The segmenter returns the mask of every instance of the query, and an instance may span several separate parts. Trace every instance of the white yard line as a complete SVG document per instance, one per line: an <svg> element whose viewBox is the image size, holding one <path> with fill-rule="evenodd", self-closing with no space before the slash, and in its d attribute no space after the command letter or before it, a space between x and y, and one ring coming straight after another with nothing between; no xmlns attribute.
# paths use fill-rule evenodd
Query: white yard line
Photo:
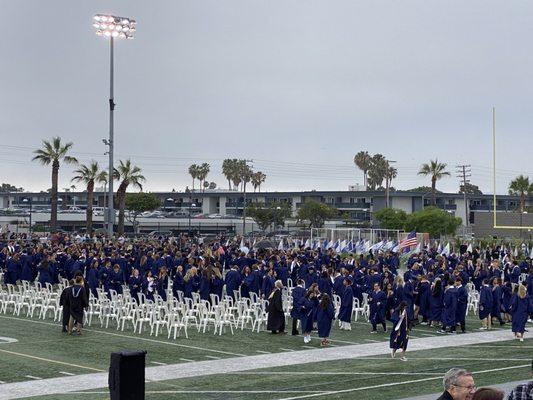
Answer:
<svg viewBox="0 0 533 400"><path fill-rule="evenodd" d="M279 349L292 352L288 357L286 352L269 354L263 354L244 357L234 357L217 360L190 362L185 369L183 363L163 366L146 367L146 378L152 381L166 381L185 378L195 378L216 374L266 369L272 370L278 367L284 367L315 362L324 362L338 360L352 360L367 357L389 355L389 342L380 342L332 348L323 348L295 351L291 349ZM0 385L0 400L16 399L40 395L51 395L60 393L75 392L102 388L106 388L108 384L108 373L97 373L95 374L86 374L70 377L53 378L44 380L42 385L36 385L31 382L19 382ZM462 335L414 339L409 342L409 353L414 355L417 350L435 350L441 348L450 348L508 340L512 339L512 334L508 331L480 332ZM314 397L328 393L337 393L328 391L318 394L309 394L303 397L298 395L297 398ZM348 392L366 390L363 388L348 389ZM403 384L407 382L397 382L389 385L394 386ZM443 378L439 377L425 378L419 381ZM529 361L525 366L531 366ZM163 344L168 343L156 341ZM522 366L508 368L518 368ZM495 369L499 371L505 369Z"/></svg>
<svg viewBox="0 0 533 400"><path fill-rule="evenodd" d="M416 383L433 380L438 380L442 379L442 376L433 377L406 381L389 383L385 384L347 389L335 391L330 391L322 393L303 395L305 396L299 396L283 398L278 400L291 400L304 399L312 397L316 397L346 393L355 392L365 390L376 389L385 387L400 386L402 385ZM505 370L516 369L528 367L532 367L530 363L524 365L508 367L473 372L474 376L478 374L494 372L497 372Z"/></svg>
<svg viewBox="0 0 533 400"><path fill-rule="evenodd" d="M68 372L63 371L59 371L59 373L64 375L71 376L75 376L75 374Z"/></svg>
<svg viewBox="0 0 533 400"><path fill-rule="evenodd" d="M37 380L42 380L43 378L30 375L25 375L25 377L30 379Z"/></svg>
<svg viewBox="0 0 533 400"><path fill-rule="evenodd" d="M77 364L69 363L64 362L40 357L30 355L23 353L15 352L2 349L0 349L0 353L4 353L21 357L28 358L35 360L42 361L55 364L89 370L95 372L103 372L103 370L98 369L90 367L82 366Z"/></svg>
<svg viewBox="0 0 533 400"><path fill-rule="evenodd" d="M159 365L169 365L166 363L158 362L154 361L149 362L152 364Z"/></svg>
<svg viewBox="0 0 533 400"><path fill-rule="evenodd" d="M294 349L280 348L280 350L287 352L292 352L296 351Z"/></svg>
<svg viewBox="0 0 533 400"><path fill-rule="evenodd" d="M317 347L305 345L300 346L303 348L312 349L316 349Z"/></svg>
<svg viewBox="0 0 533 400"><path fill-rule="evenodd" d="M522 348L526 348L530 349L533 348L533 346L525 345L509 345L505 346L493 345L494 346L488 345L476 345L472 347L481 348Z"/></svg>
<svg viewBox="0 0 533 400"><path fill-rule="evenodd" d="M181 361L190 362L194 362L195 360L188 359L184 358L180 358Z"/></svg>
<svg viewBox="0 0 533 400"><path fill-rule="evenodd" d="M266 372L250 371L244 371L242 372L231 372L225 374L234 375L299 375L348 375L346 376L355 375L405 375L409 376L414 375L423 375L421 376L435 375L442 376L441 372L435 373L437 372L333 372L311 371L270 371Z"/></svg>
<svg viewBox="0 0 533 400"><path fill-rule="evenodd" d="M266 354L270 354L272 353L268 351L256 350L257 353Z"/></svg>
<svg viewBox="0 0 533 400"><path fill-rule="evenodd" d="M289 390L266 390L262 391L258 390L253 391L244 391L246 390L239 391L235 390L235 391L230 390L224 391L225 390L207 391L201 390L197 391L183 390L162 390L158 391L146 391L145 394L216 394L220 393L227 394L263 394L302 393L319 394L323 393L327 393L327 391L323 391ZM69 394L109 394L109 391L89 391L87 392L69 392Z"/></svg>

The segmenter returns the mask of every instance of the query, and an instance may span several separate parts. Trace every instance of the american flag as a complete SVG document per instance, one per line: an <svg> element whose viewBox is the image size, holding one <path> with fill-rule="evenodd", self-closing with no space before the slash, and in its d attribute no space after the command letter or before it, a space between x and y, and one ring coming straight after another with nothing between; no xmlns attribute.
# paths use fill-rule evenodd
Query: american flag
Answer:
<svg viewBox="0 0 533 400"><path fill-rule="evenodd" d="M409 233L407 237L400 242L399 246L399 250L413 246L416 246L418 243L416 232L412 231L414 232Z"/></svg>

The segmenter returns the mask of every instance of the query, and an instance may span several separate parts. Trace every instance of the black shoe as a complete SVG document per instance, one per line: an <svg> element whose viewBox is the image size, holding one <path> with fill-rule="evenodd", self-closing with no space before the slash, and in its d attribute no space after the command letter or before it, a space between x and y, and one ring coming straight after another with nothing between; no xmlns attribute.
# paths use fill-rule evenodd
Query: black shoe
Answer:
<svg viewBox="0 0 533 400"><path fill-rule="evenodd" d="M299 332L297 331L292 331L292 336L298 336L299 334Z"/></svg>

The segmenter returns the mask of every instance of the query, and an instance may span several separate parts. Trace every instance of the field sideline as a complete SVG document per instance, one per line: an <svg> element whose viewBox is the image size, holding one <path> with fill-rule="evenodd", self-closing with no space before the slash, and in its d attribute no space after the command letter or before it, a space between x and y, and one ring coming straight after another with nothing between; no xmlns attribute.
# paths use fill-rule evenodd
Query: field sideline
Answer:
<svg viewBox="0 0 533 400"><path fill-rule="evenodd" d="M237 330L233 336L228 331L220 337L190 329L190 339L166 340L166 332L158 337L133 334L131 327L122 332L113 328L105 329L96 324L86 330L82 337L64 336L54 322L0 315L0 381L5 384L33 380L32 387L39 387L39 380L64 377L67 381L81 379L74 375L106 374L110 352L124 349L142 349L147 351L147 378L152 371L158 382L147 382L147 399L256 399L351 398L356 392L358 399L374 398L395 399L439 391L442 374L451 366L461 366L476 372L477 385L501 383L529 378L533 343L531 339L521 343L515 341L487 342L462 346L459 353L449 345L451 340L466 339L475 335L440 336L431 328L417 326L412 333L412 349L417 348L416 342L442 342L441 348L413 351L405 363L391 359L385 354L360 357L364 354L372 354L372 348L386 348L387 334L370 335L367 322L354 323L352 332L333 330L333 348L321 350L317 339L305 346L301 337L283 336ZM40 399L109 399L105 388L64 394L56 394L31 398ZM165 379L164 371L172 370L175 364L180 364L179 368L183 373L188 362L191 368L206 365L208 375L177 379ZM241 364L272 359L285 360L266 368L260 368L263 364L244 366L246 370L217 373L227 370L224 366L237 360ZM494 331L499 340L512 339L512 333L507 329ZM472 315L468 321L470 328L477 328L480 322ZM367 353L350 354L351 349L370 349ZM328 352L337 354L326 362ZM0 400L6 391L0 386ZM286 362L294 364L282 366Z"/></svg>

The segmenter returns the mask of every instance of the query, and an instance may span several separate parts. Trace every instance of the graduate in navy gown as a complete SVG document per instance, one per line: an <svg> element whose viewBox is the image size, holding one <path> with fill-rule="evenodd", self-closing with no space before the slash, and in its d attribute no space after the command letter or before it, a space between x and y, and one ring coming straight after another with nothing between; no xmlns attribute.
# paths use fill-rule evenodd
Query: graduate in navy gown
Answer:
<svg viewBox="0 0 533 400"><path fill-rule="evenodd" d="M335 312L330 298L328 294L325 293L321 295L321 299L319 304L317 308L317 318L318 336L322 339L321 344L323 346L330 344L329 339L332 323L335 317Z"/></svg>
<svg viewBox="0 0 533 400"><path fill-rule="evenodd" d="M429 314L429 310L430 284L425 274L420 276L420 281L417 286L417 306L418 306L416 315L414 316L416 321L421 315L422 319L421 325L428 325Z"/></svg>
<svg viewBox="0 0 533 400"><path fill-rule="evenodd" d="M19 259L19 254L15 253L12 257L8 257L6 264L6 268L7 272L5 278L5 284L11 284L16 285L17 280L20 278L22 268Z"/></svg>
<svg viewBox="0 0 533 400"><path fill-rule="evenodd" d="M305 296L306 292L303 279L297 279L297 286L291 291L292 301L291 317L292 319L292 335L295 336L299 334L297 327L298 321L302 319L301 303L301 299Z"/></svg>
<svg viewBox="0 0 533 400"><path fill-rule="evenodd" d="M512 316L512 331L517 339L523 342L524 338L525 327L528 319L528 314L533 311L532 308L533 308L528 295L527 294L527 290L525 286L519 283L517 294L513 295L511 303L510 309Z"/></svg>
<svg viewBox="0 0 533 400"><path fill-rule="evenodd" d="M192 298L192 293L198 291L200 283L200 279L198 275L196 267L191 267L186 273L184 277L184 298Z"/></svg>
<svg viewBox="0 0 533 400"><path fill-rule="evenodd" d="M503 298L501 286L501 278L493 278L493 283L492 292L493 300L491 314L491 318L496 318L500 323L500 325L504 325L506 323L502 319L501 315L502 307L502 300Z"/></svg>
<svg viewBox="0 0 533 400"><path fill-rule="evenodd" d="M314 318L316 309L318 305L318 297L319 293L318 289L318 285L315 283L308 289L305 295L299 301L300 308L301 314L301 319L302 333L304 337L304 343L308 344L311 340L310 336L313 326Z"/></svg>
<svg viewBox="0 0 533 400"><path fill-rule="evenodd" d="M380 289L379 283L374 283L373 291L369 294L368 300L370 307L370 317L369 319L372 325L372 329L371 333L377 333L377 324L381 324L385 333L387 331L386 326L385 314L386 308L386 302L387 298L385 293Z"/></svg>
<svg viewBox="0 0 533 400"><path fill-rule="evenodd" d="M124 283L124 277L119 265L115 264L113 267L113 271L110 274L109 278L110 284L109 288L116 291L117 294L122 294L123 290L122 291L122 286Z"/></svg>
<svg viewBox="0 0 533 400"><path fill-rule="evenodd" d="M39 276L39 283L44 287L46 286L46 282L47 283L53 284L53 280L51 272L49 267L49 263L47 259L45 259L40 262L38 266Z"/></svg>
<svg viewBox="0 0 533 400"><path fill-rule="evenodd" d="M89 267L86 271L86 279L88 283L90 291L95 298L98 298L98 295L97 290L99 281L98 276L98 260L93 260Z"/></svg>
<svg viewBox="0 0 533 400"><path fill-rule="evenodd" d="M455 288L457 296L456 322L456 323L460 324L462 333L466 333L466 326L465 324L467 307L468 305L468 293L466 288L463 284L463 279L459 277L455 279Z"/></svg>
<svg viewBox="0 0 533 400"><path fill-rule="evenodd" d="M409 339L409 325L406 307L407 307L407 303L402 301L396 309L393 314L392 319L393 323L393 327L391 331L390 338L391 357L394 358L397 351L401 349L402 355L400 360L407 361L405 356L408 343Z"/></svg>
<svg viewBox="0 0 533 400"><path fill-rule="evenodd" d="M441 323L442 321L442 327L437 333L456 333L456 323L457 301L457 297L456 292L454 288L454 282L450 280L446 284L443 297L443 309Z"/></svg>
<svg viewBox="0 0 533 400"><path fill-rule="evenodd" d="M214 267L212 268L211 283L211 294L214 294L218 296L219 300L222 299L223 288L224 286L224 281L222 277L222 275L220 271L220 264L216 263Z"/></svg>
<svg viewBox="0 0 533 400"><path fill-rule="evenodd" d="M430 318L429 326L436 326L440 324L442 317L443 301L443 297L441 279L437 278L432 284L431 291L429 299L430 310L429 314L430 314L429 320Z"/></svg>
<svg viewBox="0 0 533 400"><path fill-rule="evenodd" d="M201 272L199 291L200 295L200 299L203 300L210 301L210 274L208 270L209 269L203 269Z"/></svg>
<svg viewBox="0 0 533 400"><path fill-rule="evenodd" d="M344 289L342 293L341 299L341 303L338 317L340 322L340 330L351 330L351 318L353 307L353 299L352 280L348 276L343 280Z"/></svg>
<svg viewBox="0 0 533 400"><path fill-rule="evenodd" d="M479 306L479 317L482 322L482 327L479 329L491 329L491 315L493 299L492 291L489 285L489 279L484 279L480 292Z"/></svg>
<svg viewBox="0 0 533 400"><path fill-rule="evenodd" d="M131 296L136 303L139 303L138 293L142 290L142 280L140 276L139 270L134 268L132 271L132 274L128 281L130 293Z"/></svg>
<svg viewBox="0 0 533 400"><path fill-rule="evenodd" d="M175 298L179 298L178 293L178 291L180 291L184 294L185 290L184 277L183 266L179 264L176 268L176 273L174 274L173 281L172 289L173 295Z"/></svg>
<svg viewBox="0 0 533 400"><path fill-rule="evenodd" d="M241 275L238 269L238 265L234 264L231 269L226 275L225 279L226 287L226 294L231 297L235 300L234 291L238 291L240 287L242 279ZM265 297L266 300L270 292ZM273 284L271 288L273 290Z"/></svg>
<svg viewBox="0 0 533 400"><path fill-rule="evenodd" d="M159 269L159 274L157 280L157 292L159 296L164 300L162 301L167 301L167 291L169 279L167 271L167 267L164 266Z"/></svg>
<svg viewBox="0 0 533 400"><path fill-rule="evenodd" d="M502 292L502 307L504 314L504 321L507 323L511 322L511 317L510 308L511 302L513 295L513 290L512 285L510 282L506 282L505 284L501 286Z"/></svg>

